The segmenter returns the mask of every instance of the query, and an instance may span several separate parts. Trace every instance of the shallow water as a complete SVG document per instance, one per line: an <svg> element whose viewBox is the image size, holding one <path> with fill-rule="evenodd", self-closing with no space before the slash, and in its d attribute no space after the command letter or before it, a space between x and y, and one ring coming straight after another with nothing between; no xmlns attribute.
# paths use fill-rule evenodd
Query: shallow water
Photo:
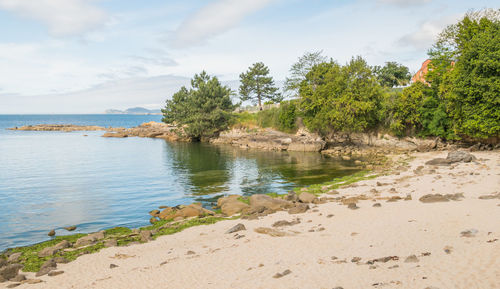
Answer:
<svg viewBox="0 0 500 289"><path fill-rule="evenodd" d="M0 115L0 251L8 247L27 245L48 239L46 233L55 227L58 235L67 234L61 227L78 225L76 232L90 232L119 225L134 227L148 224L148 212L162 205L187 204L198 200L209 206L219 195L228 194L283 193L293 188L331 180L336 177L350 174L356 171L352 162L341 161L325 157L318 153L296 153L243 150L229 146L217 146L199 143L173 143L158 139L136 138L101 138L102 132L49 132L7 131L7 127L46 123L72 123L70 124L132 127L151 120L160 121L161 116L105 115Z"/></svg>

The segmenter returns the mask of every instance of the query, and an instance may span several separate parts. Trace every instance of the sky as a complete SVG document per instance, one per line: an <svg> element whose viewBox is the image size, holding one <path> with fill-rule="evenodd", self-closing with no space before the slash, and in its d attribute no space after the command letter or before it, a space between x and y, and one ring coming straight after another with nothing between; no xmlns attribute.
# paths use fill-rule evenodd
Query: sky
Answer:
<svg viewBox="0 0 500 289"><path fill-rule="evenodd" d="M225 0L0 0L0 114L57 113L101 113L108 109L123 109L139 106L154 109L163 107L165 101L183 85L188 86L191 76L204 70L236 89L239 75L255 62L262 61L267 65L277 83L282 83L288 74L291 65L306 51L319 51L341 63L346 63L352 56L361 55L372 65L382 65L388 61L396 61L409 67L412 72L418 71L436 37L443 28L457 22L469 9L498 8L497 0Z"/></svg>

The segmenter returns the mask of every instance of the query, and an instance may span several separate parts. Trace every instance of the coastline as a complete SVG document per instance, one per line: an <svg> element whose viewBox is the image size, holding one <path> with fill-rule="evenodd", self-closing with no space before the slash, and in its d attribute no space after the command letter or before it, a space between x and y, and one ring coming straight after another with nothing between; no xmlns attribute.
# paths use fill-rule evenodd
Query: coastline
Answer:
<svg viewBox="0 0 500 289"><path fill-rule="evenodd" d="M254 219L226 220L207 226L193 227L172 235L162 236L146 244L106 248L95 254L80 256L76 261L66 264L58 264L57 269L65 272L61 275L36 277L43 282L35 285L21 285L21 288L167 288L191 287L197 288L323 288L339 286L346 288L424 288L494 288L500 274L500 230L500 201L495 194L499 194L500 156L499 151L475 153L477 162L451 164L447 166L425 165L428 160L447 155L443 152L416 153L399 161L399 167L392 166L392 172L370 180L364 180L336 189L337 195L322 195L339 198L322 204L313 204L307 212L294 215L281 211ZM422 196L436 193L447 194L463 193L464 198L433 203L425 203L419 200ZM247 230L225 235L227 230L241 222ZM289 221L282 227L272 225L278 221ZM382 207L373 207L373 203L380 203ZM0 283L0 288L12 283ZM31 272L26 277L35 278ZM110 269L111 264L119 266Z"/></svg>

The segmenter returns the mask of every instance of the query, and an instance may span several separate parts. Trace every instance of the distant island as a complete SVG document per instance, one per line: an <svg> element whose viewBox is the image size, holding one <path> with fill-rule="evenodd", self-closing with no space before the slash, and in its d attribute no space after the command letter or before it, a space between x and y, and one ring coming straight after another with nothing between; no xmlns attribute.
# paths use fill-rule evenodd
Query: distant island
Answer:
<svg viewBox="0 0 500 289"><path fill-rule="evenodd" d="M141 107L135 107L133 108L129 108L125 110L109 109L104 112L107 114L130 114L145 115L149 115L153 114L156 115L160 115L162 110L158 109L154 109L152 110Z"/></svg>

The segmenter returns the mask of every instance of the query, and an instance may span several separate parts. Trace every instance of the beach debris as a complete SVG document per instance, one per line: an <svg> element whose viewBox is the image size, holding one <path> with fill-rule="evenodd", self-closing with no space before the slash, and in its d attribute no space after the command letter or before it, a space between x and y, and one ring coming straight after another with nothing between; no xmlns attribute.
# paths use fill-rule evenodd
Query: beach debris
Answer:
<svg viewBox="0 0 500 289"><path fill-rule="evenodd" d="M353 257L351 260L352 263L357 263L357 262L361 261L362 258L360 257Z"/></svg>
<svg viewBox="0 0 500 289"><path fill-rule="evenodd" d="M288 269L286 270L281 273L277 273L272 277L275 278L280 278L290 274L291 272L292 274L291 270Z"/></svg>
<svg viewBox="0 0 500 289"><path fill-rule="evenodd" d="M461 237L465 237L469 238L471 237L475 237L478 232L478 230L476 229L470 229L463 231L459 234L461 234Z"/></svg>
<svg viewBox="0 0 500 289"><path fill-rule="evenodd" d="M385 257L382 257L370 260L365 263L371 265L372 265L377 262L384 263L388 262L389 261L398 261L399 259L399 257L397 256L389 256Z"/></svg>
<svg viewBox="0 0 500 289"><path fill-rule="evenodd" d="M446 254L451 254L453 250L453 247L451 246L445 246L443 249Z"/></svg>
<svg viewBox="0 0 500 289"><path fill-rule="evenodd" d="M197 253L191 250L190 250L186 252L186 255L194 255Z"/></svg>
<svg viewBox="0 0 500 289"><path fill-rule="evenodd" d="M244 230L246 230L246 228L242 223L238 223L238 224L234 226L228 230L227 229L226 234L230 234L238 232Z"/></svg>

